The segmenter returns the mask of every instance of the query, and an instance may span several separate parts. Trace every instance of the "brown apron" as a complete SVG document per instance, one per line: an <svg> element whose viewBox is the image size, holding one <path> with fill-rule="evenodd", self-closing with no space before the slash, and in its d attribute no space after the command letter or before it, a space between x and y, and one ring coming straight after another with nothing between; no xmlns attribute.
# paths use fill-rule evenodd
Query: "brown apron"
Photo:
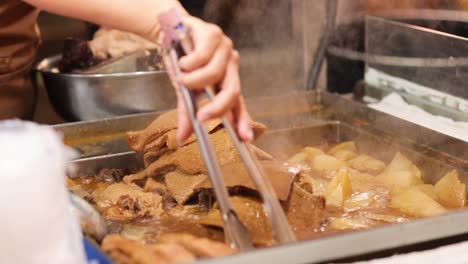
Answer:
<svg viewBox="0 0 468 264"><path fill-rule="evenodd" d="M39 11L33 7L20 0L0 0L0 119L13 118L19 118L28 119L32 118L36 99L36 93L31 83L30 76L31 66L33 62L39 42L39 32L35 22Z"/></svg>

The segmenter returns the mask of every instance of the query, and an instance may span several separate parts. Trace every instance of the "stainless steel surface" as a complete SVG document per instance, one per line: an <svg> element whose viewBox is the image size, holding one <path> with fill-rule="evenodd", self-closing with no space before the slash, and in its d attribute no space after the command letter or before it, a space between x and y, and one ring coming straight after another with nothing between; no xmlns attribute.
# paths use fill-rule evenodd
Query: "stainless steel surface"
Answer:
<svg viewBox="0 0 468 264"><path fill-rule="evenodd" d="M389 135L397 140L420 148L436 150L447 154L447 158L456 157L464 161L464 168L468 170L468 149L465 142L461 141L431 130L379 112L361 104L347 100L337 95L328 93L320 93L313 91L246 100L247 107L253 119L265 124L271 129L278 129L300 127L323 122L323 120L335 120L356 126L364 130L380 131L382 135ZM127 147L125 133L126 131L143 129L162 112L131 115L94 121L71 123L53 126L56 130L63 134L65 143L78 149L82 158L125 152L131 150Z"/></svg>
<svg viewBox="0 0 468 264"><path fill-rule="evenodd" d="M365 23L366 14L362 13L337 17L339 18L332 42L328 51L328 91L351 92L358 81L364 78L365 63L373 64L393 70L398 70L411 80L421 73L433 72L427 76L424 85L428 86L435 85L442 87L459 82L459 87L463 87L463 73L468 61L464 48L454 42L438 41L434 38L429 38L415 32L403 35L400 29L393 28L367 29ZM425 9L416 9L396 10L382 9L371 14L388 20L401 22L425 28L427 32L440 31L464 37L467 33L466 28L468 20L467 12L462 11ZM396 47L390 48L395 43L399 43L400 51ZM439 78L441 74L451 77L445 78ZM369 42L374 48L368 49ZM385 49L389 52L381 52Z"/></svg>
<svg viewBox="0 0 468 264"><path fill-rule="evenodd" d="M360 61L364 61L368 63L373 63L388 66L411 67L427 67L431 68L450 67L468 66L468 57L448 58L433 58L407 57L403 57L380 55L365 53L357 51L335 47L328 47L328 53L333 55L342 57L351 60Z"/></svg>
<svg viewBox="0 0 468 264"><path fill-rule="evenodd" d="M361 255L392 249L396 251L386 254L391 254L398 251L399 248L438 239L467 233L466 220L468 217L468 211L457 211L447 215L412 221L404 224L391 225L364 231L360 231L332 236L310 241L306 241L277 247L266 248L227 257L197 262L202 264L223 263L221 264L254 263L283 264L322 263L335 263L344 258L356 257Z"/></svg>
<svg viewBox="0 0 468 264"><path fill-rule="evenodd" d="M93 120L107 118L122 115L152 111L162 111L175 107L176 103L176 99L174 90L165 72L159 71L125 73L103 74L65 74L52 71L56 66L61 56L56 56L47 58L40 62L35 69L35 75L36 84L45 86L52 104L57 112L68 121Z"/></svg>
<svg viewBox="0 0 468 264"><path fill-rule="evenodd" d="M306 263L325 262L387 250L392 250L407 246L439 239L468 234L468 225L465 224L468 217L468 209L453 211L445 215L418 220L402 224L389 225L369 230L341 234L268 248L260 249L223 258L204 261L200 263ZM256 142L257 146L282 159L291 155L306 146L329 143L333 144L341 141L354 140L359 149L387 162L391 159L396 151L400 151L410 158L421 169L424 182L435 183L446 172L453 169L459 169L461 181L468 184L468 158L461 159L422 145L416 144L410 140L389 135L388 131L384 131L373 129L360 122L347 122L337 114L335 117L345 121L319 120L312 122L306 122L294 128L278 128L268 132ZM98 172L102 167L114 167L123 168L127 166L135 166L135 162L138 158L131 152L76 161L77 172L83 174L90 174ZM418 131L420 127L407 123L414 131ZM467 148L467 143L459 142L459 148ZM380 117L385 119L386 115L380 113ZM350 104L342 106L350 108ZM400 121L404 126L407 122ZM356 108L350 110L356 112ZM392 126L391 121L388 126Z"/></svg>
<svg viewBox="0 0 468 264"><path fill-rule="evenodd" d="M146 50L140 50L135 52L134 52L127 55L106 61L88 69L79 72L77 73L92 74L103 74L124 73L131 73L141 71L147 71L146 67L140 68L138 61L150 55L150 51Z"/></svg>
<svg viewBox="0 0 468 264"><path fill-rule="evenodd" d="M143 114L137 114L105 119L94 121L85 121L55 125L54 129L63 135L64 143L74 148L80 155L80 159L106 155L114 153L120 153L130 151L125 135L126 131L144 129L159 113L145 113Z"/></svg>
<svg viewBox="0 0 468 264"><path fill-rule="evenodd" d="M317 48L314 55L307 82L306 90L312 90L317 88L317 85L322 68L326 55L330 40L332 36L335 27L337 11L337 0L330 0L326 2L326 12L324 25L321 33L321 37Z"/></svg>

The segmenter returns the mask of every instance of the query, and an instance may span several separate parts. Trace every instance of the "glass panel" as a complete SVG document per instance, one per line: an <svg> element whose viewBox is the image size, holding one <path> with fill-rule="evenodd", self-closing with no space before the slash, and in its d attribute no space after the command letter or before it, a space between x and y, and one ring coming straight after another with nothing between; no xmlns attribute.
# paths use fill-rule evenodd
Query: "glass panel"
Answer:
<svg viewBox="0 0 468 264"><path fill-rule="evenodd" d="M410 102L417 104L432 113L443 115L459 120L468 120L468 90L465 86L468 82L468 39L458 36L426 28L394 21L382 18L368 16L366 20L366 70L365 77L366 83L373 87L369 89L369 96L380 97L391 92L397 92Z"/></svg>

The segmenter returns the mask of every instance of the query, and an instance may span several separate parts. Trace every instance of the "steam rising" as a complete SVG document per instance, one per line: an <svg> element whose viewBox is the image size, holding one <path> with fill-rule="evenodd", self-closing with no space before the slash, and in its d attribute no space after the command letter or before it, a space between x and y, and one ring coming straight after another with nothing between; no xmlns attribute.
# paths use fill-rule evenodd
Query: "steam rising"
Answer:
<svg viewBox="0 0 468 264"><path fill-rule="evenodd" d="M313 6L318 6L319 8L312 8L308 14L307 20L312 20L319 28L321 24L320 13L323 1L289 1L267 0L208 0L205 10L205 18L220 25L228 36L232 38L236 49L241 53L241 64L240 68L244 94L248 97L260 97L264 96L286 94L297 89L303 89L305 83L297 84L304 79L304 57L302 21L296 21L298 17L298 7L307 2L314 2Z"/></svg>
<svg viewBox="0 0 468 264"><path fill-rule="evenodd" d="M241 55L241 74L244 93L249 100L249 107L253 115L267 111L273 116L277 113L283 116L294 117L294 112L298 106L313 105L313 101L294 104L267 105L271 108L266 110L258 106L263 102L257 98L290 94L305 87L306 74L319 39L324 19L326 0L294 0L288 1L266 0L208 0L205 9L205 19L217 23L233 40ZM337 26L332 42L332 46L360 52L365 51L365 35L364 14L407 18L416 10L426 18L430 13L420 11L424 9L459 9L461 1L421 0L340 0L338 9ZM345 61L329 55L327 67L323 69L328 79L319 82L319 87L326 87L337 92L352 92L364 75L364 61ZM322 118L312 113L305 119L285 120L279 117L273 122L267 120L267 124L274 128L284 128L299 127L312 120ZM433 29L449 32L457 29L452 23L443 23L433 20L429 22L422 19L412 19L411 23ZM431 146L441 146L454 143L442 137L418 138ZM284 152L290 152L297 140L282 140L274 148L284 147ZM397 119L393 124L393 132L398 134L398 124ZM377 124L385 120L375 120ZM459 153L466 157L468 153ZM460 34L464 32L453 32Z"/></svg>

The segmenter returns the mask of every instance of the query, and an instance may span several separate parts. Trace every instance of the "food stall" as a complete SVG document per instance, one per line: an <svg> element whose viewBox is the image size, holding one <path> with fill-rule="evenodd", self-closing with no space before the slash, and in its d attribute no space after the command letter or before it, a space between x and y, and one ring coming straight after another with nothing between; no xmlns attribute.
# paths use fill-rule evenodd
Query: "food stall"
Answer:
<svg viewBox="0 0 468 264"><path fill-rule="evenodd" d="M325 21L323 30L315 32L315 39L321 41L309 47L310 38L303 8L311 4L306 1L292 1L288 9L291 19L291 41L269 47L244 43L247 54L252 55L252 45L264 56L278 54L279 59L284 48L298 46L286 55L297 64L287 68L293 73L278 78L293 80L292 88L265 93L266 86L256 87L245 100L252 117L256 139L250 147L277 195L297 242L280 243L276 240L263 208L261 192L247 177L224 126L217 119L206 124L229 194L232 205L255 247L251 250L231 249L225 242L226 233L213 185L209 179L194 136L180 146L173 140L177 127L175 120L175 98L165 70L143 59L150 57L153 63L159 58L150 53L138 53L136 57L128 56L124 62L106 61L92 62L93 56L84 58L92 63L81 69L62 70L64 57L56 56L45 58L36 66L37 84L44 87L55 110L68 122L52 126L63 135L63 142L77 151L80 156L71 162L74 169L68 173L67 186L82 206L82 226L88 248L93 248L115 263L176 263L182 261L198 261L202 263L315 263L363 261L459 243L467 240L466 185L468 181L468 144L467 140L468 97L463 85L463 70L467 65L465 36L456 35L468 22L466 14L462 11L418 10L395 10L340 17L339 1L329 1L319 9L322 15L317 23ZM387 103L391 95L402 99L406 105L395 105L389 110ZM263 83L244 72L249 85ZM457 26L450 32L439 23ZM104 220L105 232L95 227ZM68 53L72 54L79 43L74 43ZM256 57L247 59L247 63L256 62ZM96 218L90 217L95 211L100 215Z"/></svg>

